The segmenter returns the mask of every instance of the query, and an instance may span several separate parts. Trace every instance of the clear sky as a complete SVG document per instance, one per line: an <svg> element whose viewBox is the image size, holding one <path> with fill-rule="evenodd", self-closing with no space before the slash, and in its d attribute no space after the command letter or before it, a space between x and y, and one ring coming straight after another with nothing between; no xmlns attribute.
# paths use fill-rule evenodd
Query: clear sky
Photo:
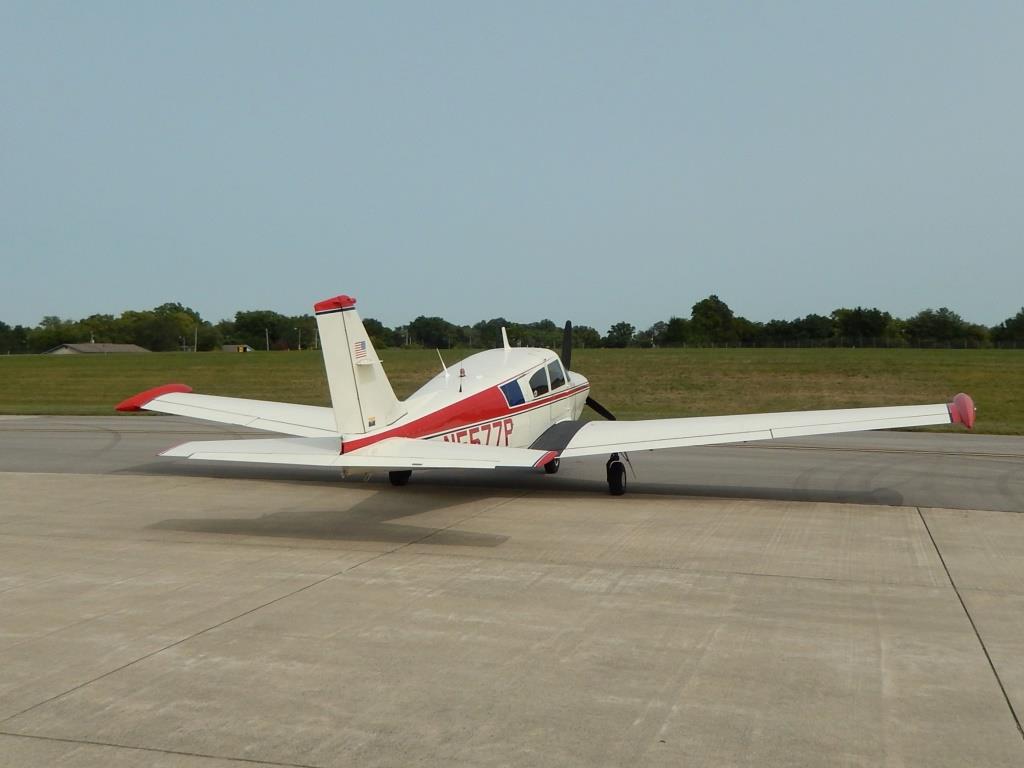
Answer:
<svg viewBox="0 0 1024 768"><path fill-rule="evenodd" d="M606 327L624 318L638 326L688 312L693 302L713 292L750 319L789 318L863 303L906 316L926 307L950 306L971 321L996 324L1024 305L1024 2L961 2L463 2L0 2L0 321L35 325L47 313L73 318L180 301L215 321L242 309L269 308L292 315L310 310L313 302L342 292L355 295L363 313L395 326L424 313L462 323L500 316L523 321L548 317Z"/></svg>

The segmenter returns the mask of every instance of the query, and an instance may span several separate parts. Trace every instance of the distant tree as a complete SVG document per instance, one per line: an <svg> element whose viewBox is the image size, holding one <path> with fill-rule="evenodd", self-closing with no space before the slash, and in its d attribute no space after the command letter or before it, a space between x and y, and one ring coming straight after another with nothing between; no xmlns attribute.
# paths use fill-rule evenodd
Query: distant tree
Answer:
<svg viewBox="0 0 1024 768"><path fill-rule="evenodd" d="M379 321L373 318L367 318L363 320L364 327L371 341L375 348L379 349L391 346L392 332Z"/></svg>
<svg viewBox="0 0 1024 768"><path fill-rule="evenodd" d="M623 321L615 324L610 328L603 341L604 347L617 348L622 348L628 346L634 335L635 331L635 327L627 322Z"/></svg>
<svg viewBox="0 0 1024 768"><path fill-rule="evenodd" d="M764 332L764 324L746 319L746 318L739 316L733 319L733 327L736 338L742 343L750 345L757 344L763 338Z"/></svg>
<svg viewBox="0 0 1024 768"><path fill-rule="evenodd" d="M685 345L690 339L690 329L691 323L688 319L677 317L671 317L665 325L664 331L661 335L660 346L676 347Z"/></svg>
<svg viewBox="0 0 1024 768"><path fill-rule="evenodd" d="M973 327L958 314L944 306L937 310L925 309L904 322L904 331L911 344L924 346L935 345L957 345L967 343L975 345L983 342L985 334L979 334L978 327Z"/></svg>
<svg viewBox="0 0 1024 768"><path fill-rule="evenodd" d="M504 318L495 318L490 320L478 322L472 326L474 334L474 344L482 348L495 348L502 346L501 333L501 327L507 327L511 324Z"/></svg>
<svg viewBox="0 0 1024 768"><path fill-rule="evenodd" d="M832 316L835 334L841 339L842 343L855 345L876 343L874 342L889 337L893 328L891 315L876 308L867 309L859 306L853 309L845 308L839 308L833 311Z"/></svg>
<svg viewBox="0 0 1024 768"><path fill-rule="evenodd" d="M6 355L19 351L14 346L14 339L13 328L0 320L0 354Z"/></svg>
<svg viewBox="0 0 1024 768"><path fill-rule="evenodd" d="M19 354L29 351L29 329L19 325L12 327L4 323L0 322L0 354L4 355L11 354Z"/></svg>
<svg viewBox="0 0 1024 768"><path fill-rule="evenodd" d="M663 346L665 342L665 336L668 329L668 323L664 321L656 321L651 327L647 329L651 342L655 346Z"/></svg>
<svg viewBox="0 0 1024 768"><path fill-rule="evenodd" d="M712 295L692 305L690 335L693 340L700 342L727 343L736 341L738 337L734 323L734 314L727 304L716 295Z"/></svg>
<svg viewBox="0 0 1024 768"><path fill-rule="evenodd" d="M412 342L427 348L447 348L454 345L457 338L457 327L440 317L431 317L419 316L408 325L409 334Z"/></svg>
<svg viewBox="0 0 1024 768"><path fill-rule="evenodd" d="M247 344L255 349L265 349L268 336L271 348L281 348L286 345L293 326L288 317L270 310L237 311L233 324L233 332L225 337L226 344Z"/></svg>
<svg viewBox="0 0 1024 768"><path fill-rule="evenodd" d="M653 347L660 346L664 336L664 331L667 324L663 321L658 321L645 330L639 330L635 333L631 342L631 346L642 347Z"/></svg>
<svg viewBox="0 0 1024 768"><path fill-rule="evenodd" d="M992 329L991 334L992 340L998 343L1024 343L1024 307L1014 316L1008 318Z"/></svg>
<svg viewBox="0 0 1024 768"><path fill-rule="evenodd" d="M772 345L783 344L797 341L798 338L795 326L795 321L773 319L764 324L764 337L767 343Z"/></svg>
<svg viewBox="0 0 1024 768"><path fill-rule="evenodd" d="M158 306L153 309L153 313L164 315L187 315L193 322L197 323L202 321L200 314L196 311L177 302L168 302Z"/></svg>
<svg viewBox="0 0 1024 768"><path fill-rule="evenodd" d="M796 338L808 340L823 341L833 336L834 330L833 318L812 313L793 321L793 327Z"/></svg>
<svg viewBox="0 0 1024 768"><path fill-rule="evenodd" d="M586 325L573 325L573 342L574 348L596 348L601 346L601 337L598 331L593 327Z"/></svg>
<svg viewBox="0 0 1024 768"><path fill-rule="evenodd" d="M64 343L74 343L82 341L79 328L73 321L54 316L45 316L37 327L28 332L28 347L31 352L42 352Z"/></svg>

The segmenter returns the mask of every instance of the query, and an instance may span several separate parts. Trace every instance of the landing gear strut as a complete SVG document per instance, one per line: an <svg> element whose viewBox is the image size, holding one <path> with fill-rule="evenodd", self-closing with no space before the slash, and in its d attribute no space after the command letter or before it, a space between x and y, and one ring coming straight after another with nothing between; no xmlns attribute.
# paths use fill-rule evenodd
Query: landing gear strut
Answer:
<svg viewBox="0 0 1024 768"><path fill-rule="evenodd" d="M610 495L619 496L625 494L626 484L626 476L625 465L620 461L618 453L612 453L606 464L606 472Z"/></svg>
<svg viewBox="0 0 1024 768"><path fill-rule="evenodd" d="M403 486L408 483L412 473L412 470L402 470L400 471L389 471L389 477L390 483L395 486Z"/></svg>

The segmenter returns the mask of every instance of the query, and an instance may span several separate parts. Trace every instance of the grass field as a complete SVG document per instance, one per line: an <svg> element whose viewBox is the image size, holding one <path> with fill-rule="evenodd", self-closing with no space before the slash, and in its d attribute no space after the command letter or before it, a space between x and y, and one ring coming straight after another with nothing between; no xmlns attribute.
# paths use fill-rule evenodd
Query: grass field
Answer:
<svg viewBox="0 0 1024 768"><path fill-rule="evenodd" d="M590 378L593 395L622 419L942 402L960 390L972 394L978 406L978 432L1024 435L1024 350L756 349L597 349L574 351L573 368ZM173 381L185 382L197 391L211 394L326 405L329 399L319 351L240 354L222 353L86 356L0 356L0 414L110 414L116 402L143 389ZM439 369L436 351L387 349L380 353L399 398L407 396ZM457 350L444 353L450 365L458 358Z"/></svg>

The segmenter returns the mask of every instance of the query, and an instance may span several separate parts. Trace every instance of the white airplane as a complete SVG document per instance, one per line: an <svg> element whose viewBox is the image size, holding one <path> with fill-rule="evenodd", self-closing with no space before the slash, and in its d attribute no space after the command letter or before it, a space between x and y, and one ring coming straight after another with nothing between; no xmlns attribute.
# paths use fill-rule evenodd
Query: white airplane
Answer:
<svg viewBox="0 0 1024 768"><path fill-rule="evenodd" d="M855 431L956 423L972 429L976 411L971 397L962 393L943 404L621 421L589 396L590 384L584 376L570 370L571 325L567 322L561 359L548 349L511 347L502 328L503 347L477 353L444 370L404 401L398 401L350 296L342 295L314 304L332 403L331 408L197 394L184 384L169 384L142 392L116 405L119 411L146 410L262 429L292 437L189 442L170 449L159 455L204 460L338 467L347 475L386 469L393 485L406 485L413 470L446 469L542 468L549 474L557 473L561 459L607 454L607 484L612 495L624 494L627 478L622 457L633 451L751 441ZM584 406L589 406L607 421L580 421Z"/></svg>

